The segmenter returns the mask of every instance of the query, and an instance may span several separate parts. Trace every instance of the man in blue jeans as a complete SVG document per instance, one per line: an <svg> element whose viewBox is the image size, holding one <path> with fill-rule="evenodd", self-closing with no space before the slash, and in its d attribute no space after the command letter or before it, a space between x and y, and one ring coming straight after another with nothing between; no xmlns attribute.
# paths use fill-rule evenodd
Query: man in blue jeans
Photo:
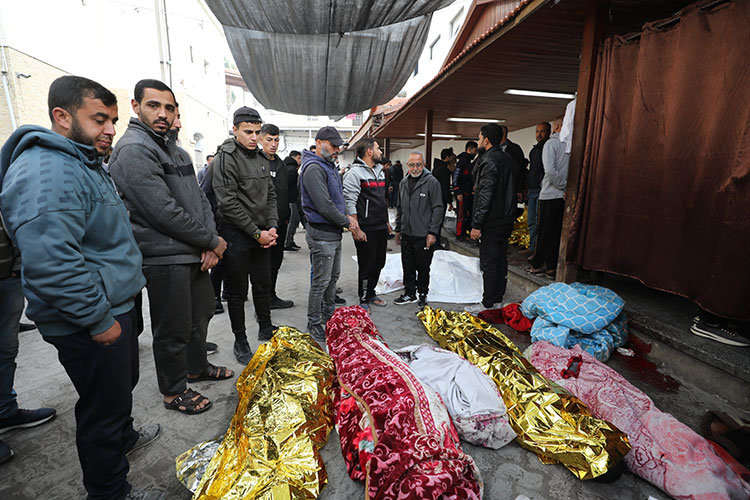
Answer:
<svg viewBox="0 0 750 500"><path fill-rule="evenodd" d="M15 361L18 351L18 344L19 321L23 311L24 303L19 273L20 269L20 261L15 254L14 249L2 225L2 218L0 214L0 434L13 429L37 426L51 420L55 415L55 410L50 408L42 408L34 410L19 409L13 387L16 365ZM13 450L0 439L0 464L13 457Z"/></svg>
<svg viewBox="0 0 750 500"><path fill-rule="evenodd" d="M337 130L332 127L323 127L316 134L316 152L304 150L299 183L302 207L305 219L306 239L310 250L312 269L312 278L308 300L308 330L315 340L325 343L325 324L334 312L335 304L336 284L340 273L341 261L341 240L344 227L355 233L360 229L355 218L345 216L346 208L342 180L335 165L335 161L344 142Z"/></svg>

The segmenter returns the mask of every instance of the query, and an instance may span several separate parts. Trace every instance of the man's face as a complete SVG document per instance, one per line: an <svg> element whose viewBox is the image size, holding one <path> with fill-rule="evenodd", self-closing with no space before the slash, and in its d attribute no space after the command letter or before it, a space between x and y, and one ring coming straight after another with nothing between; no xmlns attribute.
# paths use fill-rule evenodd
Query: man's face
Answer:
<svg viewBox="0 0 750 500"><path fill-rule="evenodd" d="M214 158L214 156L208 156L206 160L207 165L210 165Z"/></svg>
<svg viewBox="0 0 750 500"><path fill-rule="evenodd" d="M279 146L280 140L278 135L265 134L261 136L261 144L263 151L271 157L275 156Z"/></svg>
<svg viewBox="0 0 750 500"><path fill-rule="evenodd" d="M550 134L550 132L548 128L544 125L537 125L536 128L536 134L535 132L537 142L541 142L549 138Z"/></svg>
<svg viewBox="0 0 750 500"><path fill-rule="evenodd" d="M335 163L338 158L338 155L340 151L340 146L334 146L330 141L326 140L318 140L316 143L316 153L323 158L330 162Z"/></svg>
<svg viewBox="0 0 750 500"><path fill-rule="evenodd" d="M254 150L257 148L260 137L260 131L263 124L259 123L242 122L232 127L236 138L236 139L245 149Z"/></svg>
<svg viewBox="0 0 750 500"><path fill-rule="evenodd" d="M70 126L63 135L76 142L92 146L102 155L107 154L111 147L116 131L114 126L118 120L118 105L107 106L99 99L84 97L82 106L77 109L74 114L70 115L71 119Z"/></svg>
<svg viewBox="0 0 750 500"><path fill-rule="evenodd" d="M155 132L160 135L165 135L170 129L176 119L177 112L176 104L171 92L154 89L150 88L146 88L140 103L134 100L131 101L133 109L139 120L145 124Z"/></svg>
<svg viewBox="0 0 750 500"><path fill-rule="evenodd" d="M174 131L177 135L181 129L181 123L179 110L176 114L175 118L170 129L170 130Z"/></svg>
<svg viewBox="0 0 750 500"><path fill-rule="evenodd" d="M424 166L424 161L421 155L417 154L410 154L407 161L408 174L414 177L419 177L422 173Z"/></svg>
<svg viewBox="0 0 750 500"><path fill-rule="evenodd" d="M301 162L302 156L300 155L297 156L292 158L297 162L298 167L301 166Z"/></svg>
<svg viewBox="0 0 750 500"><path fill-rule="evenodd" d="M372 158L375 163L379 163L382 159L382 152L377 142L374 142L372 146Z"/></svg>
<svg viewBox="0 0 750 500"><path fill-rule="evenodd" d="M478 141L478 151L476 151L480 154L484 154L489 147L491 147L491 146L488 139L484 137L481 131L480 130Z"/></svg>
<svg viewBox="0 0 750 500"><path fill-rule="evenodd" d="M467 152L468 154L473 157L474 156L477 154L477 147L472 147L467 150Z"/></svg>

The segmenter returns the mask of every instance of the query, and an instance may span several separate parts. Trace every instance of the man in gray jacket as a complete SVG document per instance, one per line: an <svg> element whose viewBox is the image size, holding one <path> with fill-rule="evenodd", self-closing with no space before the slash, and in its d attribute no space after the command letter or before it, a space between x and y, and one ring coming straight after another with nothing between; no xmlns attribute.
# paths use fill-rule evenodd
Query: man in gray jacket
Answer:
<svg viewBox="0 0 750 500"><path fill-rule="evenodd" d="M110 163L110 173L128 210L135 237L143 256L143 272L147 280L155 362L158 382L166 408L189 414L200 413L209 409L212 403L208 399L188 387L190 381L227 379L233 376L232 370L207 363L206 338L208 323L214 312L213 290L207 271L216 264L226 248L226 242L218 236L209 203L198 185L189 155L168 138L167 134L177 118L177 105L171 89L159 80L142 80L136 84L132 106L138 118L131 118L127 130L114 149Z"/></svg>
<svg viewBox="0 0 750 500"><path fill-rule="evenodd" d="M396 234L396 243L402 246L401 254L405 291L401 296L394 300L394 304L401 305L417 302L419 307L427 306L427 296L429 287L430 267L438 232L442 222L444 208L440 182L428 171L424 170L425 159L422 152L415 151L409 154L407 162L408 172L398 186L399 192L397 205Z"/></svg>

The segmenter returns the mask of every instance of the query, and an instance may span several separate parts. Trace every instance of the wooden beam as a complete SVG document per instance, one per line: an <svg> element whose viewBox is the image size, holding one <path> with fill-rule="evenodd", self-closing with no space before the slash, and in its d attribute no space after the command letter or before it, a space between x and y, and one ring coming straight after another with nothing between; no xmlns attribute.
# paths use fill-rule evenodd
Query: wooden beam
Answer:
<svg viewBox="0 0 750 500"><path fill-rule="evenodd" d="M609 14L610 0L592 0L584 23L580 65L579 69L578 86L568 177L565 198L565 207L557 270L557 280L569 283L576 281L578 269L576 264L566 264L566 255L576 202L578 196L591 101L597 58L598 49L605 37Z"/></svg>
<svg viewBox="0 0 750 500"><path fill-rule="evenodd" d="M391 151L391 138L385 138L384 141L383 147L381 148L383 152L384 156L385 156L390 159Z"/></svg>
<svg viewBox="0 0 750 500"><path fill-rule="evenodd" d="M425 167L429 170L431 170L432 160L432 150L433 128L433 110L427 110L425 116Z"/></svg>

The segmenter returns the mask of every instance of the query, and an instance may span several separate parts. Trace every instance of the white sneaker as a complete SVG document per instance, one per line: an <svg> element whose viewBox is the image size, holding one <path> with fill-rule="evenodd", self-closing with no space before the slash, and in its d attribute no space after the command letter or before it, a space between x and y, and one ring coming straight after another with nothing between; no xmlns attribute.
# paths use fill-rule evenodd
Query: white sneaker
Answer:
<svg viewBox="0 0 750 500"><path fill-rule="evenodd" d="M469 305L464 307L465 311L471 313L469 314L475 315L482 311L488 309L482 303L478 303L478 304Z"/></svg>

